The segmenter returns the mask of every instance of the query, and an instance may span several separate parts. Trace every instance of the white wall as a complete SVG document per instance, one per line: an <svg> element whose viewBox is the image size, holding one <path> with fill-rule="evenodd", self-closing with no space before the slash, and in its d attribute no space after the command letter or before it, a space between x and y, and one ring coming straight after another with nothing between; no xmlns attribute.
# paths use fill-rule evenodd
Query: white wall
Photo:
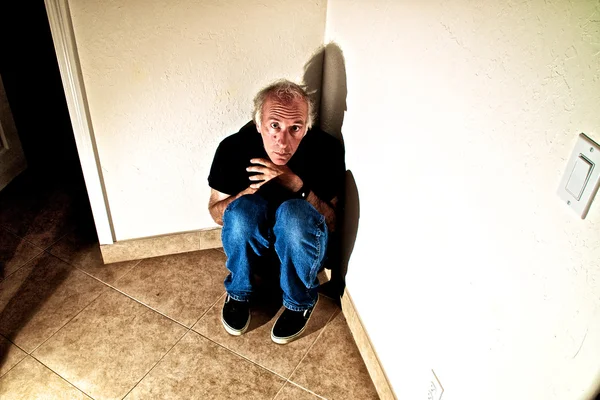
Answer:
<svg viewBox="0 0 600 400"><path fill-rule="evenodd" d="M399 399L426 399L427 380L433 367L445 389L443 400L487 399L584 399L598 386L600 336L600 198L596 199L586 220L580 220L557 197L556 190L577 135L583 131L600 143L600 2L592 1L535 0L490 2L468 1L328 0L326 41L335 40L344 52L347 78L347 109L342 130L346 147L347 165L355 177L360 199L360 217L358 235L346 282ZM325 69L325 82L333 71Z"/></svg>
<svg viewBox="0 0 600 400"><path fill-rule="evenodd" d="M221 139L237 130L250 119L252 97L261 87L278 78L302 79L305 64L323 41L326 1L236 0L225 1L213 0L69 0L89 107L117 241L216 226L207 212L209 191L207 177L214 152ZM320 68L313 68L312 73L320 74ZM312 77L320 83L320 76Z"/></svg>

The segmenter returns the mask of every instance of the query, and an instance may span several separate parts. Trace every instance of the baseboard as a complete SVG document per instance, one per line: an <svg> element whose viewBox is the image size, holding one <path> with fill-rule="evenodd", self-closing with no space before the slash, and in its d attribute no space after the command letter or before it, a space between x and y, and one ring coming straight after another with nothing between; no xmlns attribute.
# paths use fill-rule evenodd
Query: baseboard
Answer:
<svg viewBox="0 0 600 400"><path fill-rule="evenodd" d="M101 245L100 248L104 263L111 263L134 260L181 253L221 247L221 228L214 228L205 230L173 234L145 238L120 241L113 244Z"/></svg>
<svg viewBox="0 0 600 400"><path fill-rule="evenodd" d="M383 400L395 400L396 397L378 358L374 348L358 314L347 288L346 288L341 299L342 311L346 319L348 325L353 335L354 339L367 368L379 396Z"/></svg>

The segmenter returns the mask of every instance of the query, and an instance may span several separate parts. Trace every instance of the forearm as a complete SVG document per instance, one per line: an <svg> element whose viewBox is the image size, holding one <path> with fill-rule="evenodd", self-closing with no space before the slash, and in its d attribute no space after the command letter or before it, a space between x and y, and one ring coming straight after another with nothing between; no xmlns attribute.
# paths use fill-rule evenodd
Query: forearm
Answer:
<svg viewBox="0 0 600 400"><path fill-rule="evenodd" d="M321 215L325 216L325 220L329 231L331 232L335 231L336 227L336 208L338 199L336 197L329 203L322 200L312 191L310 191L306 199ZM294 176L290 181L288 188L294 192L298 192L303 187L303 182L298 176Z"/></svg>
<svg viewBox="0 0 600 400"><path fill-rule="evenodd" d="M327 227L330 232L334 232L336 229L336 212L335 207L337 203L337 196L330 204L320 199L315 193L311 191L306 199L320 214L324 216Z"/></svg>
<svg viewBox="0 0 600 400"><path fill-rule="evenodd" d="M213 220L219 225L223 226L223 216L226 209L230 203L242 196L256 192L256 190L251 188L247 188L236 195L229 196L221 200L215 201L211 196L211 200L209 203L209 212Z"/></svg>

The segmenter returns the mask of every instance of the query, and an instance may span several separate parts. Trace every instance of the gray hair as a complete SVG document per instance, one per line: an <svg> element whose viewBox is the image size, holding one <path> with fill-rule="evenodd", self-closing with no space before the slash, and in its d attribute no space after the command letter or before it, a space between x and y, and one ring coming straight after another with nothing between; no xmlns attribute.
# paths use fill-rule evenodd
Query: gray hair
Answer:
<svg viewBox="0 0 600 400"><path fill-rule="evenodd" d="M265 103L268 98L273 98L284 102L288 102L296 99L300 99L306 102L308 106L307 129L311 129L316 118L315 107L315 103L308 94L305 87L297 84L285 79L281 79L260 90L254 99L253 119L257 126L260 127L263 108Z"/></svg>

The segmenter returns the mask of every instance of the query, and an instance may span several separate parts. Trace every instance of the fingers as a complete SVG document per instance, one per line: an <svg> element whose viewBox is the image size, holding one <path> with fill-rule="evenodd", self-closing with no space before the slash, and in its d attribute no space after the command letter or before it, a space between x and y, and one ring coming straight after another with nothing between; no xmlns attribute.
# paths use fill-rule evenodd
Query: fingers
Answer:
<svg viewBox="0 0 600 400"><path fill-rule="evenodd" d="M247 173L248 172L255 172L264 173L269 169L263 166L252 166L252 165L246 168Z"/></svg>
<svg viewBox="0 0 600 400"><path fill-rule="evenodd" d="M259 164L268 167L272 167L274 164L269 160L262 158L254 158L250 160L251 165L252 164Z"/></svg>

